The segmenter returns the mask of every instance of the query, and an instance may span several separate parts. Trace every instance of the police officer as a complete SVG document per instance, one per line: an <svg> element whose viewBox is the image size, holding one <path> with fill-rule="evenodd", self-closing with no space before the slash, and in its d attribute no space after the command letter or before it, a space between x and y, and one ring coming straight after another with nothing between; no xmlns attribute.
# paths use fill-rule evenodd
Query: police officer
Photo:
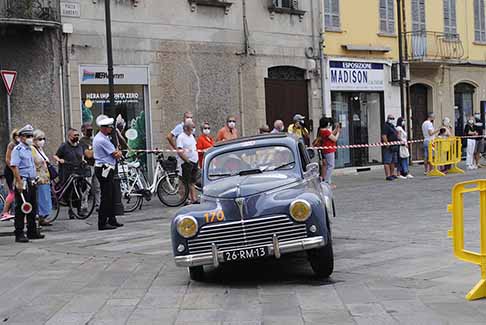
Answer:
<svg viewBox="0 0 486 325"><path fill-rule="evenodd" d="M122 157L122 153L114 146L110 140L110 135L114 128L114 118L106 118L97 119L97 123L100 129L93 141L93 147L95 163L95 174L100 184L101 192L100 204L98 222L98 230L111 230L124 225L117 222L116 217L113 212L113 195L115 191L115 185L114 178L116 161Z"/></svg>
<svg viewBox="0 0 486 325"><path fill-rule="evenodd" d="M36 185L36 171L31 146L33 142L33 127L30 125L26 125L18 131L20 138L20 142L12 151L10 166L14 174L15 184L15 232L16 242L26 243L30 239L41 239L45 237L38 232L35 219L37 210ZM30 203L32 206L31 212L27 214L22 213L22 206L24 202L22 194L26 202ZM27 220L27 238L24 234L24 216Z"/></svg>

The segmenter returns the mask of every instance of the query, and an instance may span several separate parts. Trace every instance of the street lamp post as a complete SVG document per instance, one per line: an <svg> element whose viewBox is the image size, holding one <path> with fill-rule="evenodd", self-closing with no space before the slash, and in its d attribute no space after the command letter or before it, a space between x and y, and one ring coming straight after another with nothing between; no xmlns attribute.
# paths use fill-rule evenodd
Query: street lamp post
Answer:
<svg viewBox="0 0 486 325"><path fill-rule="evenodd" d="M407 120L407 126L408 124L408 119L405 113L405 101L404 86L403 88L404 82L404 69L403 46L403 34L402 11L402 0L397 0L397 11L398 33L398 38L399 70L399 74L400 94L401 116Z"/></svg>
<svg viewBox="0 0 486 325"><path fill-rule="evenodd" d="M107 53L108 75L109 91L109 95L110 109L114 112L115 107L114 90L114 78L113 57L112 42L111 19L111 15L110 0L105 0L105 15L106 33ZM114 181L115 183L113 197L113 211L114 215L124 215L124 208L121 199L121 195L120 179L118 175L118 166L115 166L115 172ZM112 141L116 148L118 148L119 144L117 131L115 122L114 128L112 134ZM104 112L102 109L102 115Z"/></svg>

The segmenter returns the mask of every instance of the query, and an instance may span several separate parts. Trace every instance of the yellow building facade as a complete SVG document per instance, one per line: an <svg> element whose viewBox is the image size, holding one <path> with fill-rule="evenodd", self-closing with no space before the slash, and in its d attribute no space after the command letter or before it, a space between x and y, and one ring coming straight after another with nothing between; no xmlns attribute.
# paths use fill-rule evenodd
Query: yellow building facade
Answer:
<svg viewBox="0 0 486 325"><path fill-rule="evenodd" d="M404 4L404 50L409 67L411 133L408 138L419 139L423 137L421 127L429 112L436 113L435 127L440 126L442 119L448 116L453 122L456 135L462 135L468 115L475 114L479 117L481 110L486 110L486 45L485 0L401 0ZM325 5L325 51L328 70L326 77L326 112L350 126L344 137L350 143L379 141L379 132L387 114L400 115L400 93L393 64L398 61L398 45L397 0L323 0ZM356 153L350 152L339 157L338 165L343 166L371 163L379 158L379 150ZM359 68L369 69L367 84L348 82L359 80L353 76ZM415 159L422 159L422 149L418 146L412 152ZM383 74L378 77L377 69L381 69L383 63ZM384 84L380 87L375 87L380 81L381 76ZM351 65L347 62L357 62L362 65ZM379 65L371 66L364 63L374 63Z"/></svg>

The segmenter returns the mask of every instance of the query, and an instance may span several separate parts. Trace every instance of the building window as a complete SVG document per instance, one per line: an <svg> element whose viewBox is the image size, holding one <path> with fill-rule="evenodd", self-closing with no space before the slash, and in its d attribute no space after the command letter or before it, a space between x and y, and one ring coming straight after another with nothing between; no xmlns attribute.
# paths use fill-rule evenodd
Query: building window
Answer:
<svg viewBox="0 0 486 325"><path fill-rule="evenodd" d="M289 0L273 0L273 4L275 7L282 8L287 8L291 9L294 8L293 3L295 1Z"/></svg>
<svg viewBox="0 0 486 325"><path fill-rule="evenodd" d="M474 0L474 13L475 23L474 21L475 27L475 41L478 42L486 42L486 34L485 17L485 13L484 0Z"/></svg>
<svg viewBox="0 0 486 325"><path fill-rule="evenodd" d="M339 0L325 0L325 24L326 30L339 30L340 28Z"/></svg>
<svg viewBox="0 0 486 325"><path fill-rule="evenodd" d="M394 5L394 1L396 0L380 0L379 12L380 18L380 32L383 33L390 34L394 34L395 32L395 22Z"/></svg>
<svg viewBox="0 0 486 325"><path fill-rule="evenodd" d="M456 20L456 1L454 0L445 0L443 1L444 11L444 34L445 32L447 38L455 38L457 33Z"/></svg>
<svg viewBox="0 0 486 325"><path fill-rule="evenodd" d="M412 0L412 30L415 31L426 31L426 25L425 4L425 0Z"/></svg>

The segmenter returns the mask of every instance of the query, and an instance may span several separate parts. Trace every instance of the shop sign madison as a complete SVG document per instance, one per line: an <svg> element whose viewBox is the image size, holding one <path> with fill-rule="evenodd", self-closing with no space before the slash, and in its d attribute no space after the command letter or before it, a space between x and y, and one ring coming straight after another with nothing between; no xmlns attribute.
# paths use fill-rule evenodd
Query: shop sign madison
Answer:
<svg viewBox="0 0 486 325"><path fill-rule="evenodd" d="M344 61L329 61L330 75L329 73L331 90L354 91L384 91L384 65L380 63Z"/></svg>

